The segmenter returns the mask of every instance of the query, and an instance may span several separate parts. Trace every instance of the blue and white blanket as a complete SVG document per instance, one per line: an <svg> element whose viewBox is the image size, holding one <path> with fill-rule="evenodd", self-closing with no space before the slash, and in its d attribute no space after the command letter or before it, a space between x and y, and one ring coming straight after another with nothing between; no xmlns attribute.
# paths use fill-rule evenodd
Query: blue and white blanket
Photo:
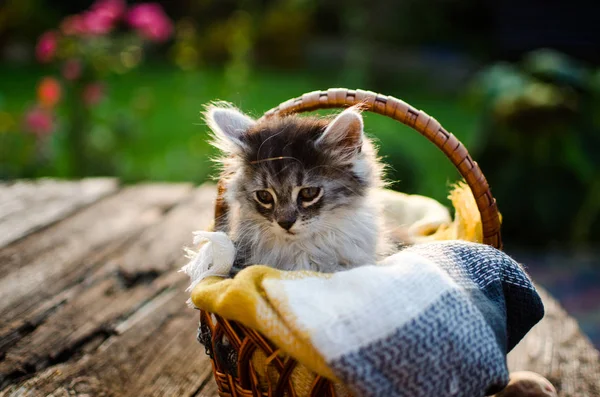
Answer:
<svg viewBox="0 0 600 397"><path fill-rule="evenodd" d="M357 396L455 396L476 397L497 392L509 382L506 355L544 315L543 305L531 281L520 266L506 254L486 245L457 241L420 244L410 247L378 263L328 275L310 272L282 272L262 265L246 268L233 279L224 280L213 277L197 283L192 294L192 301L197 307L243 323L260 331L282 349L312 370L343 383Z"/></svg>

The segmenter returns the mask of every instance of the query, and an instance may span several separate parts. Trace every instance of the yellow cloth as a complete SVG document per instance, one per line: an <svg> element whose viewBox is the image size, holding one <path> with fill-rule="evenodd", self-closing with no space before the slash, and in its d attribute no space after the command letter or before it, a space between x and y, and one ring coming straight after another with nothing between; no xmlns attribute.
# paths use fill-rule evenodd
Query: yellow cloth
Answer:
<svg viewBox="0 0 600 397"><path fill-rule="evenodd" d="M282 271L266 266L256 265L247 268L238 273L234 279L223 279L216 277L210 277L204 280L194 288L191 298L196 307L212 313L216 313L225 318L234 320L258 331L278 346L284 352L312 369L321 375L331 379L335 377L322 358L308 341L308 337L303 332L287 322L285 314L278 311L282 306L270 300L264 288L263 281L267 279L291 279L309 276L325 278L329 275L315 272L290 272Z"/></svg>

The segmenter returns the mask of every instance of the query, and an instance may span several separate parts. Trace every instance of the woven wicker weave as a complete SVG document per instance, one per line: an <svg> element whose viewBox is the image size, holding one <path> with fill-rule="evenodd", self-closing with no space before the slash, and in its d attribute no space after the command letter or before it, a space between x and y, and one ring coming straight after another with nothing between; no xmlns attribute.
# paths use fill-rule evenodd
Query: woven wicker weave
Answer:
<svg viewBox="0 0 600 397"><path fill-rule="evenodd" d="M207 347L207 352L211 357L214 375L220 396L287 396L294 397L303 395L312 396L337 396L341 388L330 381L315 374L311 378L311 384L306 393L299 393L294 388L294 372L303 369L295 360L280 353L277 347L257 332L238 323L201 311L201 333L199 337ZM481 216L483 238L483 242L497 248L502 248L499 213L487 182L476 162L472 160L463 144L452 134L446 131L434 118L396 98L367 91L337 88L324 91L315 91L287 101L265 113L264 117L303 112L320 109L343 107L362 104L363 109L390 117L416 130L437 146L452 162L471 188ZM275 370L278 376L259 379L257 371L253 364L253 355L261 350L271 370ZM223 197L224 190L223 185L219 183L215 214L215 219L222 219L227 210ZM227 347L230 363L215 353L222 349L224 335L228 341ZM220 224L215 224L216 230L220 229Z"/></svg>

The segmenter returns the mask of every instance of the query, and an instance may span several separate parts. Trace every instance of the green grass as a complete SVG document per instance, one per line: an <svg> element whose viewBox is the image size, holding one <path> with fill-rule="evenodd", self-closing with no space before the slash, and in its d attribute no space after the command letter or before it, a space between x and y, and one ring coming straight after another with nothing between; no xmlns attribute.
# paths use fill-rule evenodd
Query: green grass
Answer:
<svg viewBox="0 0 600 397"><path fill-rule="evenodd" d="M146 66L126 75L114 76L109 79L110 99L98 108L98 113L112 115L131 108L139 120L134 140L115 153L121 166L118 176L127 181L150 180L203 182L213 173L209 157L214 153L206 142L207 130L201 121L199 113L205 103L218 99L231 101L248 113L257 116L279 103L308 91L338 86L357 88L355 84L338 75L260 71L253 71L246 84L233 89L227 82L221 70L205 69L192 72L182 72L173 68L155 65L151 67ZM365 120L367 133L379 140L380 153L392 167L389 174L396 188L413 193L419 193L443 200L447 194L448 184L458 179L458 174L446 158L420 135L397 122L375 114L367 114ZM462 103L459 98L434 92L424 92L414 87L414 80L411 85L398 83L382 92L398 97L434 116L447 130L451 131L468 146L474 137L477 114ZM0 69L0 97L4 98L5 110L15 114L21 113L34 100L36 83L46 71L36 68L10 68L3 65Z"/></svg>

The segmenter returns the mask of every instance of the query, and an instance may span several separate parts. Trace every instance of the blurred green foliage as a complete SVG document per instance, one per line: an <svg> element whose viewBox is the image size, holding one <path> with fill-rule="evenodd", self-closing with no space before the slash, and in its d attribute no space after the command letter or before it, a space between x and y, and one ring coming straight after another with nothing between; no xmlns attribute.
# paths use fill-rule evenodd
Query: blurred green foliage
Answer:
<svg viewBox="0 0 600 397"><path fill-rule="evenodd" d="M207 130L200 118L200 111L207 102L217 99L231 101L245 111L256 116L285 100L311 90L340 86L356 87L353 83L338 75L260 71L252 71L243 89L232 90L225 76L226 71L215 69L182 72L164 65L142 66L134 73L126 75L113 75L107 81L109 89L108 100L102 102L96 110L95 126L90 132L92 145L101 147L109 144L110 136L102 122L103 117L110 115L120 117L129 137L116 146L111 156L118 167L110 172L129 182L149 180L204 182L213 172L211 157L214 153L207 143ZM446 158L420 135L397 122L378 115L366 114L366 131L379 140L381 154L390 166L389 175L396 188L411 192L417 192L445 200L449 183L457 179L458 175ZM390 87L386 94L397 96L417 107L425 109L468 144L476 121L475 114L455 98L433 93L422 92L413 88ZM33 87L42 71L38 68L9 69L2 67L0 73L12 75L13 79L0 81L1 95L13 98L5 110L17 116L31 99L30 92L21 90L23 86ZM63 176L64 153L57 151L48 155L57 156L44 167L2 168L2 177L35 177L49 175ZM59 129L51 138L51 148L58 149L65 138L65 131ZM22 135L15 130L0 134L0 146L5 149L7 140ZM95 171L99 174L107 174L101 167ZM5 156L12 154L1 150L0 155ZM6 165L6 156L0 161Z"/></svg>
<svg viewBox="0 0 600 397"><path fill-rule="evenodd" d="M567 241L578 244L588 241L600 241L600 119L600 91L597 78L599 72L555 51L541 50L527 54L519 64L498 63L487 68L473 81L472 99L485 107L472 150L491 183L505 220L503 228L506 235L514 240L535 244L545 245Z"/></svg>

